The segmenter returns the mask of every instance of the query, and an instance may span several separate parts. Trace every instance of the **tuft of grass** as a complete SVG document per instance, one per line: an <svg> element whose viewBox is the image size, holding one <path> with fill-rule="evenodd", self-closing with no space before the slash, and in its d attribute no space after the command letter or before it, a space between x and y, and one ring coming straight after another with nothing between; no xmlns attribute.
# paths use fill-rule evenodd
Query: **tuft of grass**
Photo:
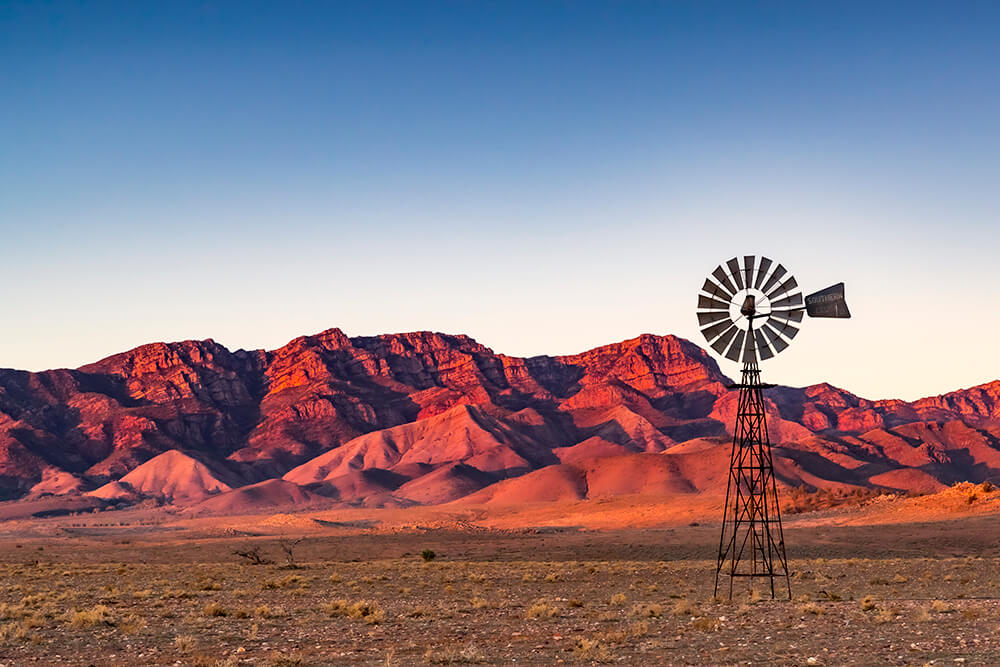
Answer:
<svg viewBox="0 0 1000 667"><path fill-rule="evenodd" d="M190 635L179 635L174 638L174 645L182 653L190 652L195 644L195 638Z"/></svg>
<svg viewBox="0 0 1000 667"><path fill-rule="evenodd" d="M655 603L637 603L632 607L631 614L634 616L642 618L656 618L662 615L663 611L663 606Z"/></svg>
<svg viewBox="0 0 1000 667"><path fill-rule="evenodd" d="M72 612L69 621L71 627L78 628L83 628L92 627L100 625L114 625L114 620L110 609L104 605L98 604L88 610L81 610Z"/></svg>
<svg viewBox="0 0 1000 667"><path fill-rule="evenodd" d="M425 662L432 664L476 664L486 662L486 658L478 648L473 644L462 647L447 647L440 649L429 649L425 652L424 657Z"/></svg>
<svg viewBox="0 0 1000 667"><path fill-rule="evenodd" d="M135 614L130 614L118 622L117 625L118 629L125 635L135 635L141 633L145 628L147 624L141 617Z"/></svg>
<svg viewBox="0 0 1000 667"><path fill-rule="evenodd" d="M595 639L581 637L577 639L573 648L573 657L578 660L599 663L613 663L615 659L606 645Z"/></svg>
<svg viewBox="0 0 1000 667"><path fill-rule="evenodd" d="M626 602L627 596L623 593L617 593L612 595L609 601L611 605L622 605Z"/></svg>
<svg viewBox="0 0 1000 667"><path fill-rule="evenodd" d="M230 615L230 611L221 605L215 602L210 602L203 607L203 612L206 616L213 617L225 617Z"/></svg>
<svg viewBox="0 0 1000 667"><path fill-rule="evenodd" d="M886 608L878 611L873 617L873 621L879 624L883 624L891 622L901 613L898 610L890 608Z"/></svg>
<svg viewBox="0 0 1000 667"><path fill-rule="evenodd" d="M697 630L705 632L713 632L719 629L720 622L717 618L711 617L701 617L691 620L691 627Z"/></svg>
<svg viewBox="0 0 1000 667"><path fill-rule="evenodd" d="M597 633L593 637L600 641L605 641L612 644L630 641L644 636L648 634L650 629L650 624L646 621L636 621L623 629L613 630Z"/></svg>
<svg viewBox="0 0 1000 667"><path fill-rule="evenodd" d="M350 603L346 600L340 599L331 602L324 606L324 611L331 616L345 616L349 618L361 620L370 624L377 624L384 621L384 612L376 601L364 600L360 600Z"/></svg>
<svg viewBox="0 0 1000 667"><path fill-rule="evenodd" d="M552 618L560 616L558 608L543 599L538 599L533 602L525 612L525 618L532 619Z"/></svg>
<svg viewBox="0 0 1000 667"><path fill-rule="evenodd" d="M678 599L675 604L672 610L672 614L679 616L698 616L700 613L696 606L687 599Z"/></svg>
<svg viewBox="0 0 1000 667"><path fill-rule="evenodd" d="M298 653L284 653L276 650L269 655L265 664L269 667L300 667L306 664L303 658Z"/></svg>
<svg viewBox="0 0 1000 667"><path fill-rule="evenodd" d="M861 610L867 612L872 610L876 608L876 604L874 599L870 595L863 598L860 603Z"/></svg>
<svg viewBox="0 0 1000 667"><path fill-rule="evenodd" d="M431 615L431 611L428 607L417 605L410 610L406 615L411 618L427 617Z"/></svg>
<svg viewBox="0 0 1000 667"><path fill-rule="evenodd" d="M818 605L814 603L807 603L800 606L800 611L805 614L822 615L824 612L823 608Z"/></svg>
<svg viewBox="0 0 1000 667"><path fill-rule="evenodd" d="M930 610L935 613L952 613L956 611L954 607L945 601L941 600L936 600L931 604Z"/></svg>
<svg viewBox="0 0 1000 667"><path fill-rule="evenodd" d="M23 641L27 636L27 631L21 623L15 622L11 622L0 625L0 644L6 644Z"/></svg>

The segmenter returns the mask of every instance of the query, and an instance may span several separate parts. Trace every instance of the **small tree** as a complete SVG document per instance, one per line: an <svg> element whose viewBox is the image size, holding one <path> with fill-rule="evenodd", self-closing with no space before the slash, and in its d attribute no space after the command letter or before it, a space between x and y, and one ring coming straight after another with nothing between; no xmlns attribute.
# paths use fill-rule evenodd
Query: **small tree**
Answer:
<svg viewBox="0 0 1000 667"><path fill-rule="evenodd" d="M247 545L241 549L234 549L232 553L237 556L244 559L252 565L264 565L273 564L273 561L265 557L261 552L259 545Z"/></svg>
<svg viewBox="0 0 1000 667"><path fill-rule="evenodd" d="M302 537L295 540L290 540L285 538L279 539L279 546L284 553L285 554L286 562L282 567L282 569L298 569L302 568L297 563L295 559L294 550L296 546L306 539Z"/></svg>

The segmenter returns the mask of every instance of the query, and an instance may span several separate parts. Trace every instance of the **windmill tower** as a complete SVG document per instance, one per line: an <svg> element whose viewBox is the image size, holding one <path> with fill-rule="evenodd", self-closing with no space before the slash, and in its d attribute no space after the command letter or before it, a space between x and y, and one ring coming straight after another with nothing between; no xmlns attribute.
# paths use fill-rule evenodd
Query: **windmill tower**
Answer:
<svg viewBox="0 0 1000 667"><path fill-rule="evenodd" d="M840 283L803 298L794 277L781 265L768 258L749 255L720 264L705 281L698 299L698 318L702 333L716 352L730 360L744 363L740 383L730 388L739 389L738 409L734 426L730 465L715 579L715 594L718 595L720 578L728 576L728 596L731 600L736 577L767 578L772 599L776 597L775 578L783 579L790 600L791 589L762 390L772 385L761 384L759 361L769 359L785 349L798 332L804 314L814 317L850 318L844 296L844 284Z"/></svg>

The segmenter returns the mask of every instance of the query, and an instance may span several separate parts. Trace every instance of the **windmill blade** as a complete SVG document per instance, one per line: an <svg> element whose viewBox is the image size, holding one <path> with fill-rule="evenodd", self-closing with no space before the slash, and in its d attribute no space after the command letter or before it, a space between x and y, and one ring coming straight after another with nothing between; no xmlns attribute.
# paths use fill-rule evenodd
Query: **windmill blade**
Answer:
<svg viewBox="0 0 1000 667"><path fill-rule="evenodd" d="M730 342L740 329L734 325L733 325L723 333L711 346L717 353L724 354Z"/></svg>
<svg viewBox="0 0 1000 667"><path fill-rule="evenodd" d="M742 276L742 272L739 266L738 258L733 258L727 262L730 274L733 278L739 290L745 289Z"/></svg>
<svg viewBox="0 0 1000 667"><path fill-rule="evenodd" d="M779 353L788 347L788 344L769 323L765 323L761 330L762 330L769 343L773 346L776 353Z"/></svg>
<svg viewBox="0 0 1000 667"><path fill-rule="evenodd" d="M800 306L803 302L801 293L797 292L779 300L771 302L772 308L777 308L779 309Z"/></svg>
<svg viewBox="0 0 1000 667"><path fill-rule="evenodd" d="M777 331L782 335L786 337L790 340L796 336L798 332L798 328L788 322L779 322L775 321L774 325Z"/></svg>
<svg viewBox="0 0 1000 667"><path fill-rule="evenodd" d="M736 335L731 345L725 355L725 357L733 361L739 361L742 348L745 336L745 332L741 330L737 329Z"/></svg>
<svg viewBox="0 0 1000 667"><path fill-rule="evenodd" d="M761 328L754 332L754 336L761 360L771 359L774 356Z"/></svg>
<svg viewBox="0 0 1000 667"><path fill-rule="evenodd" d="M701 312L697 313L699 324L703 326L717 322L721 320L725 320L732 323L728 309L724 311L717 311Z"/></svg>
<svg viewBox="0 0 1000 667"><path fill-rule="evenodd" d="M718 266L713 272L712 274L716 279L720 285L726 289L730 297L738 291L735 287L722 266Z"/></svg>
<svg viewBox="0 0 1000 667"><path fill-rule="evenodd" d="M767 294L768 299L773 300L797 287L797 282L793 276L789 276L787 280L786 280L777 287L774 288L771 292Z"/></svg>
<svg viewBox="0 0 1000 667"><path fill-rule="evenodd" d="M729 311L730 303L727 301L720 300L709 296L699 295L698 300L698 309L717 310L722 310Z"/></svg>
<svg viewBox="0 0 1000 667"><path fill-rule="evenodd" d="M842 282L806 296L805 302L807 313L810 317L827 318L851 318L844 295L844 283Z"/></svg>
<svg viewBox="0 0 1000 667"><path fill-rule="evenodd" d="M731 326L735 326L731 320L727 317L725 320L702 329L702 333L706 338L707 340L712 341L717 336Z"/></svg>
<svg viewBox="0 0 1000 667"><path fill-rule="evenodd" d="M762 257L760 262L756 279L754 283L754 288L759 289L761 284L765 277L767 272L773 263L772 260L766 257Z"/></svg>
<svg viewBox="0 0 1000 667"><path fill-rule="evenodd" d="M783 266L783 265L779 264L768 279L760 289L766 293L788 272Z"/></svg>
<svg viewBox="0 0 1000 667"><path fill-rule="evenodd" d="M753 284L755 274L754 270L756 257L752 255L744 256L744 282L746 288L750 288Z"/></svg>
<svg viewBox="0 0 1000 667"><path fill-rule="evenodd" d="M702 288L702 290L713 297L725 300L730 300L733 296L733 292L728 291L724 288L710 279L711 278L707 278Z"/></svg>
<svg viewBox="0 0 1000 667"><path fill-rule="evenodd" d="M803 318L803 310L800 308L796 309L776 309L772 310L769 316L787 321L801 322Z"/></svg>

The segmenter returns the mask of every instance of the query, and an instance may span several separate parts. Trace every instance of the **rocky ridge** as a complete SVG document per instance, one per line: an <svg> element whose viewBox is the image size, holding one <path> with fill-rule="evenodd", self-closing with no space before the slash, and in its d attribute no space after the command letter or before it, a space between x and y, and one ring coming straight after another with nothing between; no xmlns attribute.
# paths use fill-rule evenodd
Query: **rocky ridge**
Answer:
<svg viewBox="0 0 1000 667"><path fill-rule="evenodd" d="M537 502L628 494L678 495L717 491L726 478L717 471L725 465L736 396L714 360L698 346L677 337L647 335L570 356L520 358L499 354L465 336L425 332L353 338L334 329L297 338L275 351L231 351L211 340L148 344L80 368L31 373L0 368L0 497L5 500L84 494L111 505L154 502L236 512L244 504L320 504L384 506L449 502ZM813 488L867 488L924 491L961 481L1000 481L1000 380L985 385L912 402L868 400L827 384L769 389L766 398L778 473L783 484Z"/></svg>

